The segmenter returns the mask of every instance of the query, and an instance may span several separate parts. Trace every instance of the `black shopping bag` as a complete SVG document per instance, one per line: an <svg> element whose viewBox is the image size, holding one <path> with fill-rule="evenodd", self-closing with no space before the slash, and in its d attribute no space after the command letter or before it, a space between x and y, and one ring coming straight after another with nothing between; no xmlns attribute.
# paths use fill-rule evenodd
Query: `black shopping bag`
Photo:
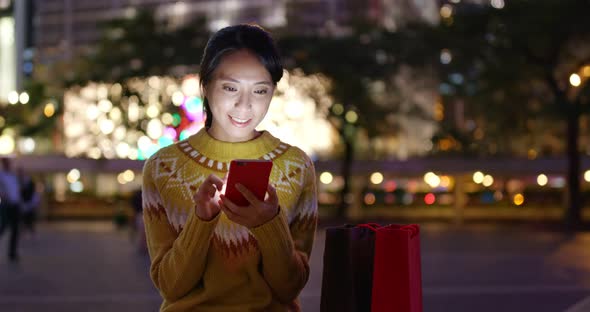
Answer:
<svg viewBox="0 0 590 312"><path fill-rule="evenodd" d="M371 297L375 235L375 231L369 227L361 226L345 225L337 227L327 228L323 264L322 286L320 311L325 312L348 312L371 311Z"/></svg>

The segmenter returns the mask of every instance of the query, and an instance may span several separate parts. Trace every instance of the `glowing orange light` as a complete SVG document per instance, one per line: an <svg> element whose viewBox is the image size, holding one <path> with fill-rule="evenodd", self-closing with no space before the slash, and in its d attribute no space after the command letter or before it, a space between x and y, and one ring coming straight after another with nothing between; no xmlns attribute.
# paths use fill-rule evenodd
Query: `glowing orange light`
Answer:
<svg viewBox="0 0 590 312"><path fill-rule="evenodd" d="M364 200L365 204L368 205L373 205L375 203L375 199L376 199L374 194L373 193L369 193L365 195Z"/></svg>

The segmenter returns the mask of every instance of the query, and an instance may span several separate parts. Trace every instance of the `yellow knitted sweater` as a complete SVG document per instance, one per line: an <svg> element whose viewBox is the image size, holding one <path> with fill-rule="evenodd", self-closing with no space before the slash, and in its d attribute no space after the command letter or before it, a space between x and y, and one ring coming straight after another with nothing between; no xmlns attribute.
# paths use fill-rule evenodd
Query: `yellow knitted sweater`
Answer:
<svg viewBox="0 0 590 312"><path fill-rule="evenodd" d="M309 272L308 260L312 248L317 220L317 194L315 173L312 161L300 149L287 145L267 132L250 141L237 143L222 142L211 137L204 129L189 138L160 150L145 163L143 175L143 210L148 247L151 260L150 275L163 300L160 311L299 311L298 295L308 280ZM215 219L207 222L200 219L195 212L193 195L207 176L212 172L223 179L232 159L270 159L274 162L269 182L277 189L281 211L275 218L258 227L250 229L232 222L222 211Z"/></svg>

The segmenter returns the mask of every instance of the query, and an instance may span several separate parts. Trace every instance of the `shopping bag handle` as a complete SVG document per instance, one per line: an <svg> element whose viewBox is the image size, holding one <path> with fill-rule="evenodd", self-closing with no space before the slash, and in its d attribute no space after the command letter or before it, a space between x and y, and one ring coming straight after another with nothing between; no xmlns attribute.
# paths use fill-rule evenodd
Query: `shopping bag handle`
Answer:
<svg viewBox="0 0 590 312"><path fill-rule="evenodd" d="M419 226L416 224L410 224L402 226L398 229L401 229L406 230L410 232L410 237L413 238L418 235L419 235Z"/></svg>
<svg viewBox="0 0 590 312"><path fill-rule="evenodd" d="M402 230L407 231L410 233L410 237L413 238L418 235L419 235L419 226L416 224L399 225L393 224L386 226L382 226L376 223L363 223L365 224L360 224L355 227L364 228L366 228L376 232L379 228L385 228L389 227L396 230Z"/></svg>
<svg viewBox="0 0 590 312"><path fill-rule="evenodd" d="M360 224L356 226L362 228L367 228L373 231L377 231L377 229L381 227L381 225L377 223L363 223L365 224Z"/></svg>

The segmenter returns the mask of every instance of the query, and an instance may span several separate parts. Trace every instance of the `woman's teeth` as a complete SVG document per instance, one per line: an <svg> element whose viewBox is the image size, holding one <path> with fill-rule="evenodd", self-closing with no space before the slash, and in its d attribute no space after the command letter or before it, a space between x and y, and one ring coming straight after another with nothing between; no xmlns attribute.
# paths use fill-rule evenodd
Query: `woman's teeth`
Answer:
<svg viewBox="0 0 590 312"><path fill-rule="evenodd" d="M239 123L244 123L250 120L248 119L242 119L234 117L229 116L231 117L229 118L231 118L235 121Z"/></svg>

